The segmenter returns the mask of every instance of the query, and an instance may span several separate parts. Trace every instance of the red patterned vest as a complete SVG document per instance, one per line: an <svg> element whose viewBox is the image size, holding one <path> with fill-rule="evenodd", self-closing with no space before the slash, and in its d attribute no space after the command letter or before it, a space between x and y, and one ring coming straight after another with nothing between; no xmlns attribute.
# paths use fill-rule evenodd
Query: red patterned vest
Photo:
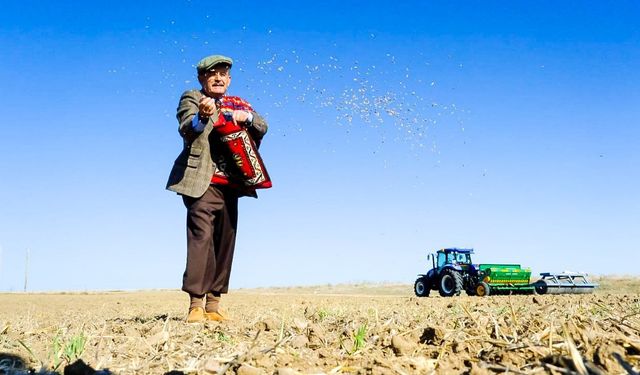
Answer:
<svg viewBox="0 0 640 375"><path fill-rule="evenodd" d="M214 172L211 182L217 185L224 185L251 190L265 188L270 188L272 184L256 145L246 129L235 123L232 117L232 110L254 111L251 105L240 97L232 96L224 96L219 103L219 115L213 126L213 130L218 137L223 149L222 160L216 160L217 167Z"/></svg>

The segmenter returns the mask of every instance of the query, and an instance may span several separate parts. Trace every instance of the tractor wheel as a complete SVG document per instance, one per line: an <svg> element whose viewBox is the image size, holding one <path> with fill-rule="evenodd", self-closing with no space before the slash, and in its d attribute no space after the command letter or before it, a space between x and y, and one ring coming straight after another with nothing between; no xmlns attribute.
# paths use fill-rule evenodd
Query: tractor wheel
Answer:
<svg viewBox="0 0 640 375"><path fill-rule="evenodd" d="M458 272L452 269L448 269L443 271L440 279L439 288L439 292L441 296L445 297L449 297L455 295L459 295L463 288L463 280L462 275Z"/></svg>
<svg viewBox="0 0 640 375"><path fill-rule="evenodd" d="M485 282L481 282L475 287L476 295L481 297L490 295L491 291L491 290L490 286L486 283Z"/></svg>
<svg viewBox="0 0 640 375"><path fill-rule="evenodd" d="M430 293L430 286L426 281L424 278L418 278L415 282L414 287L414 291L416 296L421 297L428 297Z"/></svg>

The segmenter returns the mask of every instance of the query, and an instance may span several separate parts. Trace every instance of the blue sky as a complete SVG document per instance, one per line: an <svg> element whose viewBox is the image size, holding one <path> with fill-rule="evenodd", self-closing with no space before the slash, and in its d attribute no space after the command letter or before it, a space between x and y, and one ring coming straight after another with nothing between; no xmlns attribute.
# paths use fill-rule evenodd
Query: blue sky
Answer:
<svg viewBox="0 0 640 375"><path fill-rule="evenodd" d="M411 282L427 268L426 251L452 246L476 248L476 262L512 262L531 267L534 272L574 270L598 274L637 274L639 224L640 56L640 5L636 2L401 2L269 2L48 2L4 2L0 22L0 106L5 115L0 122L0 290L23 290L26 252L29 248L29 290L66 290L179 288L185 260L184 209L179 198L163 188L181 144L174 113L181 92L197 86L194 65L205 55L221 53L235 58L230 94L246 97L271 125L261 150L275 187L261 192L258 200L243 198L231 288L371 281Z"/></svg>

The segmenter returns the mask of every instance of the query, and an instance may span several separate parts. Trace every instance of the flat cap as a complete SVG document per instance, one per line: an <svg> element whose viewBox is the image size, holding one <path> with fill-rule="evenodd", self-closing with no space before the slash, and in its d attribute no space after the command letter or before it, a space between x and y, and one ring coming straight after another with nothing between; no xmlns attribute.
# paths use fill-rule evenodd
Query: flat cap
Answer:
<svg viewBox="0 0 640 375"><path fill-rule="evenodd" d="M212 69L215 65L222 64L227 64L230 68L234 62L231 58L221 55L213 55L203 58L197 65L197 69L198 73L204 72Z"/></svg>

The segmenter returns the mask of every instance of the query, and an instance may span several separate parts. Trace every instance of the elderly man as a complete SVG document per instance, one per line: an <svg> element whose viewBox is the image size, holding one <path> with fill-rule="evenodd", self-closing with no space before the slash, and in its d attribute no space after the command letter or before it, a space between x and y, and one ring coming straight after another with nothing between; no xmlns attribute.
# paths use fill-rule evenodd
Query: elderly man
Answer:
<svg viewBox="0 0 640 375"><path fill-rule="evenodd" d="M236 236L238 198L244 195L257 196L254 191L233 183L226 170L232 162L214 128L219 116L219 108L224 99L231 81L232 58L216 55L203 58L197 65L198 79L202 89L187 91L182 95L177 109L178 129L183 141L183 149L175 162L167 184L167 189L180 194L187 209L187 259L182 288L191 297L187 322L222 321L226 319L220 309L220 298L228 289ZM230 121L245 129L255 144L259 144L268 129L265 120L251 109L238 109L225 112Z"/></svg>

